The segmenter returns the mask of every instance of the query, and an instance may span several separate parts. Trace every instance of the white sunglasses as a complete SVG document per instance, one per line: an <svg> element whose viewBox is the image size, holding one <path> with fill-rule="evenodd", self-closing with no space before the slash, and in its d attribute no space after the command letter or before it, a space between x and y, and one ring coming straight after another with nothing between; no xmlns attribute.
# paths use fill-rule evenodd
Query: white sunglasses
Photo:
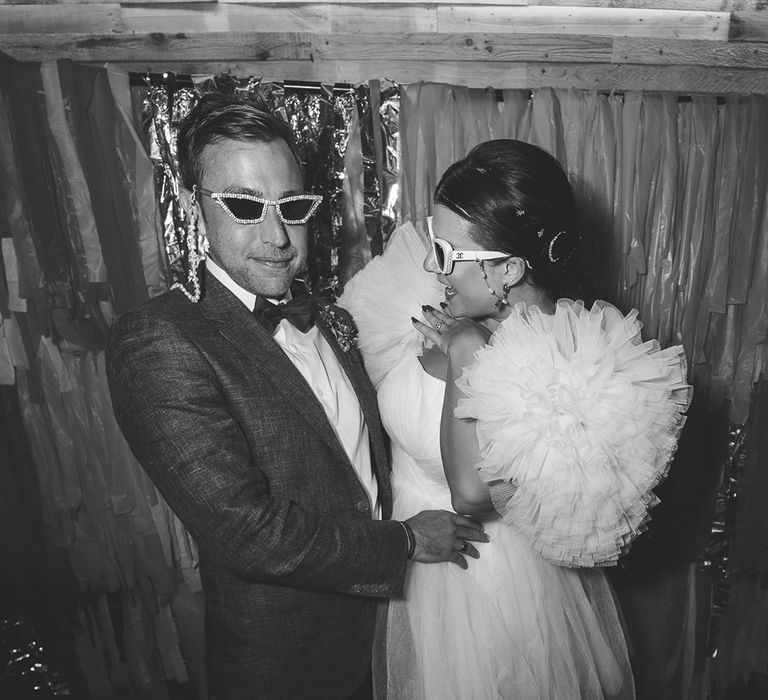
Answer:
<svg viewBox="0 0 768 700"><path fill-rule="evenodd" d="M504 253L496 251L483 251L457 250L447 241L443 239L435 237L433 231L432 222L433 216L427 217L427 224L430 238L432 245L432 251L433 257L440 273L446 275L450 275L453 270L453 266L455 262L467 261L480 262L487 260L500 259L510 257L509 253Z"/></svg>
<svg viewBox="0 0 768 700"><path fill-rule="evenodd" d="M213 192L198 186L197 191L215 201L226 212L229 217L239 224L258 224L265 220L268 207L274 206L282 223L289 225L296 225L305 224L315 212L322 200L322 196L308 193L287 196L276 200L270 200L249 194L226 192Z"/></svg>

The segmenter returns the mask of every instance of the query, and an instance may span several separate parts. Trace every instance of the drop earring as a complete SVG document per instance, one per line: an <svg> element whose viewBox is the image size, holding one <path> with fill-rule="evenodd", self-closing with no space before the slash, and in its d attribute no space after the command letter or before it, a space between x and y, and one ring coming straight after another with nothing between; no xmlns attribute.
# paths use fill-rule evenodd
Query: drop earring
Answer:
<svg viewBox="0 0 768 700"><path fill-rule="evenodd" d="M509 306L508 297L511 290L511 286L504 282L502 290L502 295L496 303L497 310L501 310L502 306Z"/></svg>
<svg viewBox="0 0 768 700"><path fill-rule="evenodd" d="M481 260L477 260L485 283L490 295L496 299L494 303L497 310L501 310L503 306L508 305L507 297L511 288L511 287L504 282L502 297L494 290L492 288L488 282L487 274L485 270L484 262Z"/></svg>
<svg viewBox="0 0 768 700"><path fill-rule="evenodd" d="M186 283L176 282L172 284L171 289L179 289L193 303L199 303L202 293L201 284L199 278L198 269L200 264L205 261L209 248L209 242L207 236L199 230L199 206L197 198L197 186L194 184L189 203L189 219L187 227L188 275ZM189 292L185 284L192 284L193 292Z"/></svg>

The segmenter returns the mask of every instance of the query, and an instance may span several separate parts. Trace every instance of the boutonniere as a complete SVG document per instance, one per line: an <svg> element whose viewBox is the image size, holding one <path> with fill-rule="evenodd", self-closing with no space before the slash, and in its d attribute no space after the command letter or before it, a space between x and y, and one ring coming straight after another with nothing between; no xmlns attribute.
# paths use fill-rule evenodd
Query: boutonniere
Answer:
<svg viewBox="0 0 768 700"><path fill-rule="evenodd" d="M346 311L329 303L319 306L318 312L324 323L332 332L338 344L343 352L347 352L352 348L356 346L358 334L357 328L350 314Z"/></svg>

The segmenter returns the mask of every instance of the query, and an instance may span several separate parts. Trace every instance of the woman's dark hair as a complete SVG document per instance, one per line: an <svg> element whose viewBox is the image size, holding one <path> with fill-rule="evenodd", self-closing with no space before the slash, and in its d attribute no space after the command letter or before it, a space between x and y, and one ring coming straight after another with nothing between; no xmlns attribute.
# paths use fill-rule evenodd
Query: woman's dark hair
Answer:
<svg viewBox="0 0 768 700"><path fill-rule="evenodd" d="M502 251L528 260L533 281L555 300L564 297L584 300L589 306L594 300L594 283L579 252L580 235L577 208L571 184L560 163L548 152L534 145L512 139L500 139L486 142L474 147L465 158L451 165L443 175L435 191L435 203L444 206L470 223L469 234L484 249Z"/></svg>
<svg viewBox="0 0 768 700"><path fill-rule="evenodd" d="M303 173L302 161L290 125L271 113L265 101L252 97L247 101L228 95L212 92L204 94L177 126L177 152L182 184L189 190L201 181L203 173L202 153L205 147L222 139L268 143L280 140L286 141Z"/></svg>

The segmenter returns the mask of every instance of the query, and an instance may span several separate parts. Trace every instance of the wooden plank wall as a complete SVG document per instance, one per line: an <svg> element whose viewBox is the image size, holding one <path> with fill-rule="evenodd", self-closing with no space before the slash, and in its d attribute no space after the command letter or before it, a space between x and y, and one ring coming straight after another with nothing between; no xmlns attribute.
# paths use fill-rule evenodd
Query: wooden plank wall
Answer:
<svg viewBox="0 0 768 700"><path fill-rule="evenodd" d="M111 3L94 0L0 0L0 50L19 60L46 61L64 58L95 64L111 62L137 72L170 70L178 73L207 74L224 71L273 79L355 83L378 77L405 83L426 79L478 87L529 88L546 86L620 90L642 89L711 93L768 93L768 4L762 0L498 0L410 2L404 0L382 3L369 0L299 3L277 0L268 3L243 0L125 0Z"/></svg>

